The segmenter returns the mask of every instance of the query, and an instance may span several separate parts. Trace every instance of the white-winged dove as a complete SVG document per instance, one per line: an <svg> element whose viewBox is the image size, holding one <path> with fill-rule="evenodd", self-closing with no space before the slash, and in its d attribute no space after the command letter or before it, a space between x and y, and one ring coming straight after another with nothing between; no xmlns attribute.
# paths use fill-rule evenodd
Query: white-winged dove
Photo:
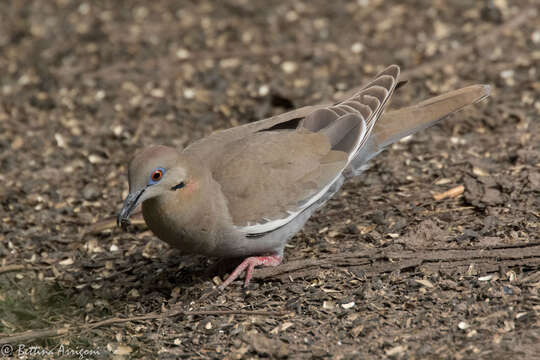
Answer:
<svg viewBox="0 0 540 360"><path fill-rule="evenodd" d="M222 284L223 289L245 271L245 286L249 283L254 267L259 265L274 266L281 264L285 244L302 228L311 215L339 190L345 179L359 175L366 167L366 163L386 147L403 137L412 134L433 124L450 114L489 95L490 87L486 85L469 86L381 116L398 83L399 67L393 64L350 98L335 104L305 107L281 115L214 133L181 151L165 146L147 147L136 153L129 165L129 194L118 217L118 225L127 224L131 212L141 203L144 219L156 236L184 252L220 257L247 257Z"/></svg>

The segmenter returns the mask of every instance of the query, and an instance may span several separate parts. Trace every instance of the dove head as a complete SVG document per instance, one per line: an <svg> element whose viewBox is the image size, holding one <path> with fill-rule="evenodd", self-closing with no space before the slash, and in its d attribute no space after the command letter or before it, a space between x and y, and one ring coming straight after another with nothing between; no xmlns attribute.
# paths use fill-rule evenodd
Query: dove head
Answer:
<svg viewBox="0 0 540 360"><path fill-rule="evenodd" d="M124 202L124 205L117 219L118 226L125 227L129 222L129 217L133 210L140 204L149 199L170 194L177 191L182 191L188 183L188 176L193 174L188 174L189 160L183 156L176 149L164 146L152 146L143 149L137 152L130 162L128 171L129 187L129 193Z"/></svg>

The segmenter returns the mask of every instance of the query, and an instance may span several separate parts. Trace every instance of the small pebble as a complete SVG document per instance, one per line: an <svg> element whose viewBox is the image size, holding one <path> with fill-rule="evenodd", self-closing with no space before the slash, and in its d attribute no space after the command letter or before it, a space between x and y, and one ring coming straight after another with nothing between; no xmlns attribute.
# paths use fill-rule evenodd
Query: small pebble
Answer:
<svg viewBox="0 0 540 360"><path fill-rule="evenodd" d="M263 97L264 96L268 95L269 91L269 86L267 85L263 85L259 87L258 92L259 96Z"/></svg>
<svg viewBox="0 0 540 360"><path fill-rule="evenodd" d="M162 98L166 95L165 94L164 90L159 88L155 88L150 91L150 95L157 98Z"/></svg>
<svg viewBox="0 0 540 360"><path fill-rule="evenodd" d="M505 70L500 73L500 76L505 79L512 78L514 75L514 70L510 69L511 70Z"/></svg>
<svg viewBox="0 0 540 360"><path fill-rule="evenodd" d="M67 147L66 146L66 143L64 138L61 134L57 133L54 136L56 142L58 147L63 148Z"/></svg>
<svg viewBox="0 0 540 360"><path fill-rule="evenodd" d="M341 306L345 309L349 309L354 307L355 306L355 302L348 302L350 303L341 304Z"/></svg>
<svg viewBox="0 0 540 360"><path fill-rule="evenodd" d="M114 126L112 130L114 135L118 137L122 134L124 129L123 128L121 125L117 125L115 126Z"/></svg>
<svg viewBox="0 0 540 360"><path fill-rule="evenodd" d="M177 58L182 60L187 59L189 58L191 54L190 53L188 50L181 48L176 51L176 56Z"/></svg>
<svg viewBox="0 0 540 360"><path fill-rule="evenodd" d="M294 73L297 69L298 67L296 63L291 61L286 61L282 63L281 67L284 72L288 74Z"/></svg>
<svg viewBox="0 0 540 360"><path fill-rule="evenodd" d="M186 99L193 99L195 96L195 92L194 90L190 88L185 88L183 94Z"/></svg>
<svg viewBox="0 0 540 360"><path fill-rule="evenodd" d="M88 157L89 162L93 164L95 164L103 162L103 159L98 155L94 154L90 154Z"/></svg>
<svg viewBox="0 0 540 360"><path fill-rule="evenodd" d="M537 44L540 43L540 30L536 30L538 31L534 31L531 36L532 41Z"/></svg>
<svg viewBox="0 0 540 360"><path fill-rule="evenodd" d="M97 199L99 196L99 191L95 185L91 184L87 184L83 189L82 194L84 198L85 199L89 201L93 201Z"/></svg>
<svg viewBox="0 0 540 360"><path fill-rule="evenodd" d="M358 42L357 42L351 45L351 51L356 54L361 53L364 49L364 45Z"/></svg>

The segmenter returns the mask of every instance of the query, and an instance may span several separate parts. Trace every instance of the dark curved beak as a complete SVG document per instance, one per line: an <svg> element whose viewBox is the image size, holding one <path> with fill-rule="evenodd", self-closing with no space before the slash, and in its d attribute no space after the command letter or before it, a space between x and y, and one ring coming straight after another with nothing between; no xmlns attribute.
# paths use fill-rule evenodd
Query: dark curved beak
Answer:
<svg viewBox="0 0 540 360"><path fill-rule="evenodd" d="M124 205L117 218L117 226L123 228L121 229L126 230L126 226L130 224L129 217L134 209L136 208L139 203L139 199L146 189L147 188L143 188L133 193L129 193L124 202Z"/></svg>

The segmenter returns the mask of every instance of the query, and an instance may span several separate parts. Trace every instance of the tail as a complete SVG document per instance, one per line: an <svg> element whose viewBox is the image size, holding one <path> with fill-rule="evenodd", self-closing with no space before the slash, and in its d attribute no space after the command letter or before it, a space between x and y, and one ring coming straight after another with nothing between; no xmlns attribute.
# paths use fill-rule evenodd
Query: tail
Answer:
<svg viewBox="0 0 540 360"><path fill-rule="evenodd" d="M444 94L424 101L412 106L386 113L375 123L374 128L366 143L352 162L349 167L349 175L355 176L364 170L367 162L383 150L388 146L402 138L415 133L428 127L442 120L449 115L469 105L480 101L489 96L491 90L489 85L473 85Z"/></svg>
<svg viewBox="0 0 540 360"><path fill-rule="evenodd" d="M382 149L404 137L415 133L433 125L442 120L449 115L469 105L481 101L490 95L490 85L473 85L432 98L415 105L384 114L382 118L375 124L374 130L371 136L374 140L378 148Z"/></svg>

